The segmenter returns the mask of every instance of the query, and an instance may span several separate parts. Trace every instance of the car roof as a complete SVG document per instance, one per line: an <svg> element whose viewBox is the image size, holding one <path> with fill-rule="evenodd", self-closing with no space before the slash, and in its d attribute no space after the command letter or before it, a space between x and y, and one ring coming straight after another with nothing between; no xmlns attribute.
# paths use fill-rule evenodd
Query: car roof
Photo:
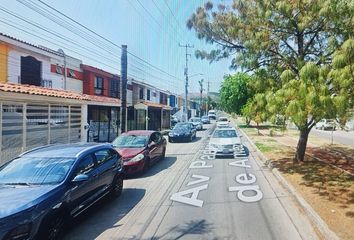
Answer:
<svg viewBox="0 0 354 240"><path fill-rule="evenodd" d="M180 125L192 125L192 123L190 122L180 122L175 125L175 126Z"/></svg>
<svg viewBox="0 0 354 240"><path fill-rule="evenodd" d="M40 147L27 151L20 155L20 157L26 156L27 157L48 157L48 156L52 157L79 158L82 154L88 151L94 150L98 150L104 148L112 148L112 145L108 143L75 143L73 144L58 144L48 145Z"/></svg>
<svg viewBox="0 0 354 240"><path fill-rule="evenodd" d="M148 130L133 130L131 131L126 132L123 134L128 135L146 135L148 136L155 132L156 131Z"/></svg>
<svg viewBox="0 0 354 240"><path fill-rule="evenodd" d="M226 128L216 128L215 131L218 130L226 131L227 130L235 130L235 131L237 130L233 127L230 127Z"/></svg>

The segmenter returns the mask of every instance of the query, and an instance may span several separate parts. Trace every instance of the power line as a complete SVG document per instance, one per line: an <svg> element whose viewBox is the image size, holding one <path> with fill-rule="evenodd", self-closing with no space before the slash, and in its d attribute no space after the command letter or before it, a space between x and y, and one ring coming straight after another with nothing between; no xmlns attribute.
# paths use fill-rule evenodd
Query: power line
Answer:
<svg viewBox="0 0 354 240"><path fill-rule="evenodd" d="M85 26L74 19L70 17L53 7L46 3L41 0L37 0L41 3L54 11L76 23L77 24L95 35L118 48L121 49L121 46L118 45L113 42ZM174 76L167 72L155 66L143 59L132 53L128 51L128 54L136 58L150 66L154 68L167 75L176 79L180 79L178 77ZM141 4L140 1L139 3Z"/></svg>
<svg viewBox="0 0 354 240"><path fill-rule="evenodd" d="M170 12L177 24L178 27L179 25L179 27L182 31L183 33L184 28L180 26L182 25L180 24L177 18L170 7L166 0L164 0L165 5L166 5Z"/></svg>
<svg viewBox="0 0 354 240"><path fill-rule="evenodd" d="M92 52L92 50L85 47L80 44L69 39L64 38L60 35L50 30L49 30L42 26L38 24L36 24L12 12L0 7L0 9L10 15L20 19L25 22L34 26L46 32L50 33L59 38L72 43L77 46L88 51L88 52ZM117 56L110 51L109 52L106 48L102 48L101 44L96 42L89 41L89 42L105 51L114 57L117 61L118 62ZM167 79L163 79L154 75L150 73L147 73L155 78L158 78L162 80L163 80L163 84L166 80ZM97 55L102 57L110 61L113 60L96 52ZM135 66L133 69L136 68L140 69L141 71L145 71L141 69L132 64L129 65ZM56 21L55 22L57 23L64 27L66 27ZM74 52L82 56L86 56L78 53L79 52ZM108 65L99 61L101 63L105 65L106 66L108 66ZM108 67L115 69L115 67L110 66ZM38 12L42 14L44 13L42 12ZM50 19L52 20L54 21L54 19ZM89 57L89 58L93 60L93 59ZM33 10L35 9L30 8ZM70 29L67 30L71 31ZM26 32L29 34L31 33ZM51 37L46 36L49 38Z"/></svg>
<svg viewBox="0 0 354 240"><path fill-rule="evenodd" d="M152 0L153 3L158 10L164 18L168 19L168 17L166 17L166 16L155 1L156 0ZM174 31L175 29L178 34L178 38L179 36L180 40L183 40L183 36L182 38L179 31L177 31L176 27L173 26L170 21L168 21L169 25L170 26L171 26Z"/></svg>
<svg viewBox="0 0 354 240"><path fill-rule="evenodd" d="M185 121L188 121L188 57L191 56L188 52L188 48L194 48L194 46L187 44L183 45L179 44L180 47L184 47L186 52L185 51L186 60L186 64L184 72L185 78L185 102L184 107Z"/></svg>

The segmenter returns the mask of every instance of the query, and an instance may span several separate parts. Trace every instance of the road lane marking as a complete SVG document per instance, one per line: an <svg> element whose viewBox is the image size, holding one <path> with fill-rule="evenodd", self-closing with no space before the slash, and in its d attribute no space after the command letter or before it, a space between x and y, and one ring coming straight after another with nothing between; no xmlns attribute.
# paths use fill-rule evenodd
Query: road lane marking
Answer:
<svg viewBox="0 0 354 240"><path fill-rule="evenodd" d="M169 198L173 201L175 201L198 207L202 207L203 205L203 200L198 199L199 192L203 190L206 190L208 186L208 184L207 184L200 186L183 191L172 194L171 198ZM187 196L191 195L190 196L190 197Z"/></svg>
<svg viewBox="0 0 354 240"><path fill-rule="evenodd" d="M188 186L200 183L207 181L211 180L210 179L210 177L200 175L196 175L194 174L190 177L195 178L199 179L191 182L188 182L187 186Z"/></svg>
<svg viewBox="0 0 354 240"><path fill-rule="evenodd" d="M246 164L246 161L247 163L248 159L240 159L242 160L233 161L235 162L230 162L229 165L232 166L247 168L251 168L251 166Z"/></svg>
<svg viewBox="0 0 354 240"><path fill-rule="evenodd" d="M209 168L211 168L214 166L212 165L207 165L206 161L198 160L191 162L190 166L188 167L191 169Z"/></svg>
<svg viewBox="0 0 354 240"><path fill-rule="evenodd" d="M237 180L235 181L241 184L252 184L256 182L256 178L255 175L254 175L250 173L245 173L237 175L235 179ZM250 178L250 179L248 178L249 176Z"/></svg>
<svg viewBox="0 0 354 240"><path fill-rule="evenodd" d="M229 187L229 191L232 192L237 192L237 195L238 199L244 202L251 203L259 201L263 198L263 194L259 188L259 186L257 185L247 185L243 186L239 186ZM255 195L251 196L244 195L246 194L244 193L248 191L255 192Z"/></svg>

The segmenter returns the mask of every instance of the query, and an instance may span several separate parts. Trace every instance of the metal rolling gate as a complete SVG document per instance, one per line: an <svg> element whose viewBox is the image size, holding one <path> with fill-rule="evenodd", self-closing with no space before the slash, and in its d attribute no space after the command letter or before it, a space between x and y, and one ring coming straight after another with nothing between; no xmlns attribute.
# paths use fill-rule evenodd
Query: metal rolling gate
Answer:
<svg viewBox="0 0 354 240"><path fill-rule="evenodd" d="M81 142L81 105L70 105L48 104L34 103L6 102L4 101L0 103L0 164L7 162L21 153L30 149L47 144Z"/></svg>

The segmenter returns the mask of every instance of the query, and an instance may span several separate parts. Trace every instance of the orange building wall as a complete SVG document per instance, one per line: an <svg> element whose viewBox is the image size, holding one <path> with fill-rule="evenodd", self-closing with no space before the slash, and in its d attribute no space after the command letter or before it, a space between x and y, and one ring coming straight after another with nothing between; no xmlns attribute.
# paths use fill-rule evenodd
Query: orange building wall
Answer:
<svg viewBox="0 0 354 240"><path fill-rule="evenodd" d="M8 79L8 49L7 45L0 43L0 83L6 83Z"/></svg>

